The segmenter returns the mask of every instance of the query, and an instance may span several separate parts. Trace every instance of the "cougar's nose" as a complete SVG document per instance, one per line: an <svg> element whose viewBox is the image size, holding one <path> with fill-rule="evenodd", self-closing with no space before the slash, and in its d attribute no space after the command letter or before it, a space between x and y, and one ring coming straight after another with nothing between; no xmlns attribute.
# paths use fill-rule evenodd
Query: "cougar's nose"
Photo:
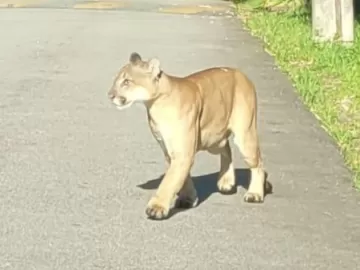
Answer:
<svg viewBox="0 0 360 270"><path fill-rule="evenodd" d="M122 104L125 104L127 100L126 99L125 97L121 96L120 95L119 99Z"/></svg>
<svg viewBox="0 0 360 270"><path fill-rule="evenodd" d="M110 90L108 93L108 98L112 100L113 98L114 100L115 95L114 91Z"/></svg>

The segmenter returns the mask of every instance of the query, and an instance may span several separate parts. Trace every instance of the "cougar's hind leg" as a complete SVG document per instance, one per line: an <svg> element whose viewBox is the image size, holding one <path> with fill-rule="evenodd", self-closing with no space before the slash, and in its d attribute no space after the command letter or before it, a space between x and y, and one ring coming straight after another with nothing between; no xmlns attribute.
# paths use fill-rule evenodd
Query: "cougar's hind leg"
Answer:
<svg viewBox="0 0 360 270"><path fill-rule="evenodd" d="M231 150L228 139L224 147L223 147L217 150L220 155L220 169L218 178L217 185L219 191L224 194L228 194L233 192L235 187L235 176L232 158L232 154Z"/></svg>
<svg viewBox="0 0 360 270"><path fill-rule="evenodd" d="M248 127L246 127L239 125L233 130L235 137L235 143L243 156L246 163L249 167L251 172L251 176L248 190L244 196L244 201L251 203L259 203L263 202L264 198L265 181L265 172L263 168L263 164L260 150L258 141L258 137L256 128L253 124Z"/></svg>

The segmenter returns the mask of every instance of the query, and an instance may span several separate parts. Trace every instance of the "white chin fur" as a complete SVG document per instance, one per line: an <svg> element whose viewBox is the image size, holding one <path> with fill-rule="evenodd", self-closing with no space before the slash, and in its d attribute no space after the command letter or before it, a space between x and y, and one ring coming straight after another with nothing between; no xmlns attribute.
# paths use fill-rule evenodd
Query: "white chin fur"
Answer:
<svg viewBox="0 0 360 270"><path fill-rule="evenodd" d="M117 109L119 110L123 110L130 107L134 102L135 101L130 101L132 102L126 103L126 104L121 106L121 105L116 104Z"/></svg>

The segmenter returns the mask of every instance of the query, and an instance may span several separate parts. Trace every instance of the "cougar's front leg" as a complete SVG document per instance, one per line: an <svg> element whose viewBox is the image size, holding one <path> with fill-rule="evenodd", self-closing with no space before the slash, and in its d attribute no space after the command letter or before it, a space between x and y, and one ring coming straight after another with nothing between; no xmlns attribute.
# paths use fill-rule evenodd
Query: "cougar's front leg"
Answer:
<svg viewBox="0 0 360 270"><path fill-rule="evenodd" d="M150 119L148 115L148 123L152 134L156 141L157 141L163 152L167 167L168 166L170 165L170 157L166 148L166 146L160 133L156 128L154 124Z"/></svg>
<svg viewBox="0 0 360 270"><path fill-rule="evenodd" d="M182 187L178 193L178 197L175 203L175 207L180 208L189 208L194 207L197 205L198 201L197 192L194 186L190 173L189 173L186 178L185 182ZM163 152L167 166L167 168L169 168L171 161L171 159L166 148L164 141L158 137L155 137Z"/></svg>
<svg viewBox="0 0 360 270"><path fill-rule="evenodd" d="M150 218L155 219L163 219L168 216L171 203L176 194L181 190L184 185L190 170L192 163L191 157L186 157L188 158L172 159L169 167L165 175L156 192L155 196L152 197L149 202L146 209L146 213Z"/></svg>
<svg viewBox="0 0 360 270"><path fill-rule="evenodd" d="M188 176L183 186L178 194L178 197L175 204L175 207L180 208L190 208L195 207L198 203L198 199L197 192L190 174L188 174Z"/></svg>
<svg viewBox="0 0 360 270"><path fill-rule="evenodd" d="M167 129L173 131L167 134L162 134L163 141L165 146L164 149L170 159L170 164L154 196L150 200L146 208L146 213L150 219L163 219L168 217L171 203L176 195L179 194L179 199L176 206L183 207L196 204L197 200L196 192L190 177L190 171L195 157L197 138L197 128L194 120L193 123L183 123L180 125L176 125L183 127L180 129Z"/></svg>
<svg viewBox="0 0 360 270"><path fill-rule="evenodd" d="M178 197L175 204L175 207L182 208L189 208L196 205L197 203L197 195L196 190L193 184L190 174L188 174L184 184L183 186L178 193ZM157 138L157 141L161 148L163 152L167 167L168 169L171 163L171 159L166 148L165 144L163 140Z"/></svg>

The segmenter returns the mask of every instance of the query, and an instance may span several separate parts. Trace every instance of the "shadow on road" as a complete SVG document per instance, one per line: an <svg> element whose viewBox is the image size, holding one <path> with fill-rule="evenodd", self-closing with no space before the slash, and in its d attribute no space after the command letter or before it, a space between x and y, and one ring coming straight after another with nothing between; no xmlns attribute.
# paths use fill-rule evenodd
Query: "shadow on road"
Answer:
<svg viewBox="0 0 360 270"><path fill-rule="evenodd" d="M219 193L217 186L217 181L218 173L213 173L199 176L192 176L193 181L198 194L198 200L199 198L198 206L205 201L214 193ZM236 183L236 188L234 188L232 192L225 194L227 195L231 195L236 193L238 187L243 187L246 191L249 186L250 174L250 170L242 168L243 169L235 169ZM145 190L153 190L157 189L164 175L162 175L157 178L150 180L137 186ZM188 209L172 209L169 217L170 217L179 212L181 212ZM272 193L272 188L267 190L265 196ZM268 177L268 173L266 172L265 178L267 182Z"/></svg>

